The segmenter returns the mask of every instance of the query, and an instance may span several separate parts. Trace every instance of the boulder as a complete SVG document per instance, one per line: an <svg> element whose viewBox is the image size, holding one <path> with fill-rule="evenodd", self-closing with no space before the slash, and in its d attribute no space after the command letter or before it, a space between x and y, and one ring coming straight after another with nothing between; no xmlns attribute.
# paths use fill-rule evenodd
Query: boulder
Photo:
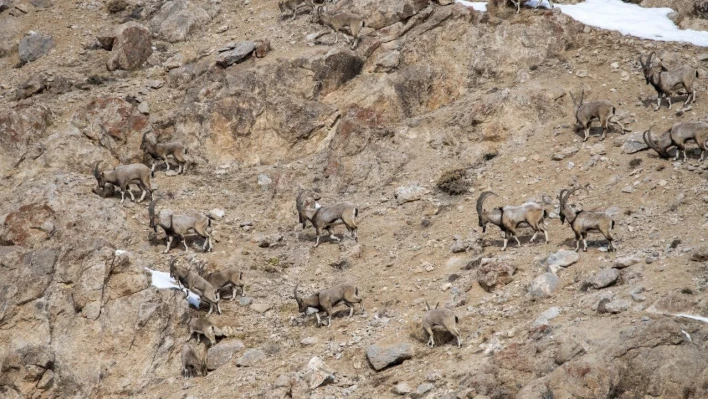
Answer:
<svg viewBox="0 0 708 399"><path fill-rule="evenodd" d="M149 30L136 22L131 21L121 25L115 30L114 39L110 41L112 46L111 55L106 64L108 70L111 71L118 69L129 70L134 70L139 68L145 63L152 53L152 45L151 36Z"/></svg>
<svg viewBox="0 0 708 399"><path fill-rule="evenodd" d="M620 275L620 271L614 268L604 269L599 272L590 280L590 284L596 289L601 289L612 285L616 282Z"/></svg>
<svg viewBox="0 0 708 399"><path fill-rule="evenodd" d="M647 144L643 141L643 132L634 132L629 134L622 146L622 151L627 154L632 154L649 148Z"/></svg>
<svg viewBox="0 0 708 399"><path fill-rule="evenodd" d="M480 285L485 291L490 292L494 290L498 286L502 286L510 283L513 279L512 277L515 271L515 267L504 263L494 261L481 265L477 270L477 280Z"/></svg>
<svg viewBox="0 0 708 399"><path fill-rule="evenodd" d="M528 288L528 294L532 297L536 298L549 297L556 291L558 287L559 279L556 275L550 272L548 272L541 275L534 279Z"/></svg>
<svg viewBox="0 0 708 399"><path fill-rule="evenodd" d="M55 45L52 36L32 31L31 31L20 40L18 48L20 60L23 62L29 62L37 60L48 53Z"/></svg>
<svg viewBox="0 0 708 399"><path fill-rule="evenodd" d="M315 93L320 96L324 96L336 90L358 75L362 71L364 64L364 59L348 49L337 48L331 50L322 58L318 59L313 63L314 81L316 82Z"/></svg>
<svg viewBox="0 0 708 399"><path fill-rule="evenodd" d="M641 259L637 257L633 256L628 256L624 257L616 258L614 262L612 267L616 269L623 269L638 263L641 262Z"/></svg>
<svg viewBox="0 0 708 399"><path fill-rule="evenodd" d="M255 46L254 55L258 58L263 58L270 50L270 40L266 39L261 39L263 40L258 40L254 41Z"/></svg>
<svg viewBox="0 0 708 399"><path fill-rule="evenodd" d="M225 68L242 61L253 53L255 49L255 43L252 41L243 41L228 45L228 49L219 54L216 60L216 65Z"/></svg>
<svg viewBox="0 0 708 399"><path fill-rule="evenodd" d="M620 313L626 310L630 307L631 303L630 301L623 299L617 299L608 302L604 304L604 308L606 312L614 314Z"/></svg>
<svg viewBox="0 0 708 399"><path fill-rule="evenodd" d="M708 247L702 247L694 249L691 255L691 260L697 262L704 262L708 261Z"/></svg>
<svg viewBox="0 0 708 399"><path fill-rule="evenodd" d="M385 368L403 363L403 361L411 359L415 353L413 345L406 343L400 343L402 344L384 345L378 344L370 345L367 349L367 358L374 370L379 371Z"/></svg>
<svg viewBox="0 0 708 399"><path fill-rule="evenodd" d="M244 345L242 341L238 340L233 341L222 341L208 349L207 356L207 366L209 370L214 370L230 362L236 353L244 349Z"/></svg>
<svg viewBox="0 0 708 399"><path fill-rule="evenodd" d="M257 366L266 356L262 350L258 349L247 349L242 356L237 359L236 365L240 367L248 367Z"/></svg>
<svg viewBox="0 0 708 399"><path fill-rule="evenodd" d="M47 81L43 75L33 75L27 80L22 83L17 89L15 93L15 98L18 100L28 98L45 90Z"/></svg>
<svg viewBox="0 0 708 399"><path fill-rule="evenodd" d="M400 186L394 191L394 196L398 204L401 205L405 203L420 200L427 192L427 190L416 183L410 183L404 186Z"/></svg>
<svg viewBox="0 0 708 399"><path fill-rule="evenodd" d="M199 28L207 25L212 19L210 15L202 8L186 0L175 0L173 1L165 2L160 9L150 21L150 26L152 31L157 38L171 43L180 42L186 40L189 34Z"/></svg>
<svg viewBox="0 0 708 399"><path fill-rule="evenodd" d="M580 258L577 252L573 251L565 250L561 250L548 256L546 260L546 265L549 271L556 270L560 267L564 268L569 266L577 262Z"/></svg>

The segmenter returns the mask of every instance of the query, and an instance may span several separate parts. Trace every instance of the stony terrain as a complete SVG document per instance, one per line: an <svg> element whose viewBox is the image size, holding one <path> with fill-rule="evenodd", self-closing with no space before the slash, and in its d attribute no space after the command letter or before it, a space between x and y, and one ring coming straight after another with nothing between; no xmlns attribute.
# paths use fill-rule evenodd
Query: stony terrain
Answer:
<svg viewBox="0 0 708 399"><path fill-rule="evenodd" d="M708 111L707 50L684 44L645 41L587 27L556 11L523 9L519 15L490 3L488 13L426 0L341 0L326 7L360 13L368 21L360 44L353 51L303 11L293 19L281 17L275 1L163 0L0 0L0 395L7 398L136 397L387 398L708 398L708 331L705 322L675 315L708 316L708 210L708 165L692 150L687 163L661 159L641 142L641 131L663 132L676 122L701 120ZM147 205L98 192L91 165L101 159L103 168L145 160L139 146L145 132L186 143L191 164L182 176L158 167L153 181L159 209L208 213L214 218L214 252L201 252L202 239L188 237L189 252L179 244L164 256L165 233L150 230ZM180 357L190 317L207 313L190 307L180 291L152 287L149 269L167 271L172 258L210 270L237 267L244 271L245 297L222 301L223 314L207 316L224 334L209 351L208 376L182 379ZM547 209L550 243L529 243L530 230L523 229L522 246L501 251L501 232L493 225L483 234L474 208L478 194L489 189L498 194L486 202L488 208L534 200ZM666 67L688 64L700 69L697 102L687 111L652 109L656 93L644 80L637 57L653 51ZM318 191L324 205L346 200L359 204L357 243L338 225L341 244L327 239L314 250L315 229L300 227L295 207L298 185ZM590 250L576 254L572 230L558 220L558 191L587 185L570 199L577 208L607 210L614 217L617 252L609 252L601 235L591 235ZM292 288L306 294L346 281L356 284L365 300L366 312L336 313L329 329L298 313ZM602 142L596 127L587 143L574 128L574 109L568 91L583 91L587 100L610 99L630 133L622 135L615 127ZM447 333L436 333L437 348L428 348L420 325L426 302L454 310L464 339L460 349ZM644 0L643 6L672 6L681 27L704 29L708 10L703 1Z"/></svg>

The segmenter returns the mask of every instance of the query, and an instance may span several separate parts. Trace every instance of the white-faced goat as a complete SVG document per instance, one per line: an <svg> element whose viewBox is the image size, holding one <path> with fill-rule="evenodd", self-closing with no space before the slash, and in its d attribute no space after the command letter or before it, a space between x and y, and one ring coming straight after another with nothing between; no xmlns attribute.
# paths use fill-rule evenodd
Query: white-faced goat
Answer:
<svg viewBox="0 0 708 399"><path fill-rule="evenodd" d="M216 343L215 332L215 327L207 319L200 317L193 317L189 323L189 336L188 341L196 332L196 337L198 344L200 341L200 336L204 336L209 341L212 346Z"/></svg>
<svg viewBox="0 0 708 399"><path fill-rule="evenodd" d="M182 364L182 376L185 378L190 378L196 376L207 376L207 349L205 344L195 344L188 342L183 345L181 356Z"/></svg>
<svg viewBox="0 0 708 399"><path fill-rule="evenodd" d="M504 242L502 250L506 250L509 238L514 238L519 246L521 245L516 233L516 229L522 225L528 225L534 230L534 234L529 242L533 242L540 231L544 234L546 243L549 243L545 220L548 215L546 211L539 205L533 202L528 202L518 206L506 206L495 208L491 210L485 210L483 205L486 198L492 195L497 195L490 191L487 191L480 194L476 205L479 221L479 226L482 227L482 233L486 232L486 224L491 223L499 227L504 234Z"/></svg>
<svg viewBox="0 0 708 399"><path fill-rule="evenodd" d="M244 284L242 277L243 277L243 272L235 268L228 268L228 269L212 272L202 276L206 280L216 288L217 292L220 292L225 289L231 289L231 301L233 301L236 297L237 288L240 288L241 296L245 295Z"/></svg>
<svg viewBox="0 0 708 399"><path fill-rule="evenodd" d="M288 12L292 12L292 19L295 19L300 8L305 8L310 7L311 11L315 8L312 0L282 0L278 2L278 5L282 16Z"/></svg>
<svg viewBox="0 0 708 399"><path fill-rule="evenodd" d="M170 277L175 279L180 287L185 287L200 297L200 299L208 303L209 305L209 310L208 314L212 313L214 307L216 307L217 312L221 314L220 306L219 303L220 299L216 289L206 280L190 269L186 269L177 265L177 259L173 259L170 263Z"/></svg>
<svg viewBox="0 0 708 399"><path fill-rule="evenodd" d="M135 201L135 197L129 189L130 184L134 184L138 185L142 192L139 202L143 200L148 192L149 192L152 199L153 192L150 180L152 170L143 164L118 165L114 170L108 171L99 171L99 166L102 161L96 161L93 166L93 173L98 183L98 190L102 192L106 183L111 184L116 187L121 191L121 203L124 202L126 189L130 195L132 201Z"/></svg>
<svg viewBox="0 0 708 399"><path fill-rule="evenodd" d="M199 213L195 213L190 215L176 215L170 210L162 209L158 216L155 212L155 205L158 200L153 200L149 205L148 209L150 221L150 226L156 233L158 226L162 228L166 235L166 250L162 253L167 253L170 249L174 236L183 242L186 251L188 251L185 235L193 232L205 240L201 250L208 251L212 251L211 232L211 219L207 216Z"/></svg>
<svg viewBox="0 0 708 399"><path fill-rule="evenodd" d="M614 228L615 222L607 212L585 211L583 210L577 211L566 204L568 199L575 191L582 190L588 191L583 188L575 188L571 190L562 189L559 196L560 204L560 218L562 225L567 220L575 235L577 241L575 251L579 250L581 237L583 241L583 251L587 252L587 236L588 232L600 232L608 241L608 251L614 251L613 238L610 231Z"/></svg>
<svg viewBox="0 0 708 399"><path fill-rule="evenodd" d="M359 303L361 308L362 314L365 310L363 300L359 295L358 287L350 284L342 284L331 288L323 290L304 298L299 297L296 284L294 291L294 298L298 305L298 312L305 313L309 307L317 310L316 316L317 320L317 326L321 326L321 319L319 313L322 311L327 313L328 319L327 327L331 326L331 319L334 306L342 302L350 309L349 318L354 314L354 304Z"/></svg>
<svg viewBox="0 0 708 399"><path fill-rule="evenodd" d="M355 48L359 40L359 33L365 25L364 19L360 16L352 13L344 12L331 15L325 14L325 9L321 6L316 7L315 22L317 22L329 26L335 34L335 45L338 41L338 32L342 32L344 36L344 28L347 27L353 38L353 43L351 47L353 49Z"/></svg>
<svg viewBox="0 0 708 399"><path fill-rule="evenodd" d="M431 347L435 346L433 330L433 326L442 326L454 336L457 338L457 346L460 347L462 342L461 334L457 326L459 320L452 310L445 308L438 309L439 302L434 309L431 309L426 300L426 312L423 317L422 324L423 328L427 333L429 337L427 345Z"/></svg>
<svg viewBox="0 0 708 399"><path fill-rule="evenodd" d="M708 150L708 123L700 122L682 122L673 124L671 129L663 134L657 142L651 136L651 128L643 133L643 137L646 144L655 151L663 158L669 158L668 150L673 146L677 148L674 161L678 160L680 152L683 152L684 163L687 159L686 152L686 141L695 141L701 150L701 154L700 161L703 161L705 154Z"/></svg>
<svg viewBox="0 0 708 399"><path fill-rule="evenodd" d="M696 100L696 94L693 85L698 76L698 69L685 65L669 71L663 66L657 67L652 64L652 58L655 53L653 52L647 56L646 61L643 61L640 53L639 60L642 67L645 78L647 84L651 84L657 92L657 105L655 111L660 110L662 98L666 98L670 110L672 105L671 100L671 94L682 86L687 92L687 98L684 104L684 108Z"/></svg>
<svg viewBox="0 0 708 399"><path fill-rule="evenodd" d="M150 170L154 173L156 161L164 161L167 170L170 170L170 165L167 159L170 157L178 164L178 174L184 173L187 161L184 156L187 154L187 149L185 145L179 142L175 141L160 143L147 137L147 133L145 133L142 140L141 149L150 155L154 159Z"/></svg>
<svg viewBox="0 0 708 399"><path fill-rule="evenodd" d="M344 202L333 205L325 206L320 206L315 199L320 197L306 194L301 191L296 199L296 203L300 219L304 227L307 219L311 222L315 228L317 237L315 247L319 245L323 229L328 232L330 239L338 241L341 240L332 233L332 227L340 224L344 224L354 239L358 242L357 227L355 220L358 215L359 211L357 206L350 202ZM301 195L305 197L303 201Z"/></svg>
<svg viewBox="0 0 708 399"><path fill-rule="evenodd" d="M584 141L588 141L591 124L593 120L598 119L603 132L600 140L604 140L608 129L610 122L617 124L620 128L623 135L625 128L615 115L616 109L609 101L605 100L587 103L583 103L584 97L584 91L583 89L578 102L571 92L570 95L575 107L575 115L577 124L584 130Z"/></svg>
<svg viewBox="0 0 708 399"><path fill-rule="evenodd" d="M516 13L520 13L520 9L523 2L527 1L525 0L510 0L517 10ZM536 4L534 5L533 9L537 9L540 4L541 6L542 0L537 0ZM554 7L552 0L548 0L550 7L550 9L553 9Z"/></svg>

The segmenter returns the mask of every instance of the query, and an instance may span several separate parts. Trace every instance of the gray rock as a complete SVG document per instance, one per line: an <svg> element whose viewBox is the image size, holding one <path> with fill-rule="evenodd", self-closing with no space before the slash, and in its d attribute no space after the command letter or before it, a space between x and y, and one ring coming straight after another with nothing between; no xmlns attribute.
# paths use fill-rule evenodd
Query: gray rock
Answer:
<svg viewBox="0 0 708 399"><path fill-rule="evenodd" d="M416 390L416 397L421 397L427 393L434 389L434 385L426 382L427 383L420 384Z"/></svg>
<svg viewBox="0 0 708 399"><path fill-rule="evenodd" d="M52 36L32 31L31 31L20 40L18 49L21 62L29 62L37 60L48 53L55 45Z"/></svg>
<svg viewBox="0 0 708 399"><path fill-rule="evenodd" d="M242 306L246 306L250 305L253 301L253 298L249 297L241 297L239 300L239 304Z"/></svg>
<svg viewBox="0 0 708 399"><path fill-rule="evenodd" d="M272 185L272 180L267 174L263 173L260 173L257 178L257 182L259 186L269 186L271 183Z"/></svg>
<svg viewBox="0 0 708 399"><path fill-rule="evenodd" d="M375 61L376 68L375 69L376 72L389 72L399 67L400 59L400 52L395 50L387 52L383 53L378 56Z"/></svg>
<svg viewBox="0 0 708 399"><path fill-rule="evenodd" d="M150 110L149 105L145 100L138 105L138 111L143 114L146 115L150 114Z"/></svg>
<svg viewBox="0 0 708 399"><path fill-rule="evenodd" d="M606 312L615 314L620 313L626 310L630 307L631 303L627 300L621 299L616 299L605 304L605 308Z"/></svg>
<svg viewBox="0 0 708 399"><path fill-rule="evenodd" d="M311 391L321 386L331 383L335 381L334 372L324 362L321 358L313 356L303 370L304 374L309 374L309 387Z"/></svg>
<svg viewBox="0 0 708 399"><path fill-rule="evenodd" d="M261 248L271 248L280 246L284 245L284 240L283 242L284 236L281 234L273 234L275 235L261 236L258 240L258 246Z"/></svg>
<svg viewBox="0 0 708 399"><path fill-rule="evenodd" d="M643 132L634 132L629 134L622 146L622 151L627 154L632 154L649 148L644 141L642 136Z"/></svg>
<svg viewBox="0 0 708 399"><path fill-rule="evenodd" d="M30 0L30 3L34 6L41 9L44 9L52 7L53 5L52 1L48 0Z"/></svg>
<svg viewBox="0 0 708 399"><path fill-rule="evenodd" d="M496 262L491 262L481 265L477 270L477 280L481 287L488 292L490 292L498 286L502 286L510 283L513 279L513 275L515 271L514 267L505 263L494 261Z"/></svg>
<svg viewBox="0 0 708 399"><path fill-rule="evenodd" d="M560 152L552 154L552 160L559 161L560 161L569 157L573 155L579 151L579 148L575 146L570 146L572 147L567 147L560 151Z"/></svg>
<svg viewBox="0 0 708 399"><path fill-rule="evenodd" d="M608 287L616 282L620 275L619 270L613 268L601 270L593 277L590 282L593 287L597 289Z"/></svg>
<svg viewBox="0 0 708 399"><path fill-rule="evenodd" d="M632 193L634 192L634 188L630 185L626 186L622 189L623 194L624 193Z"/></svg>
<svg viewBox="0 0 708 399"><path fill-rule="evenodd" d="M396 188L394 195L399 205L409 202L420 200L426 192L426 189L422 187L415 183L410 183L410 184Z"/></svg>
<svg viewBox="0 0 708 399"><path fill-rule="evenodd" d="M397 384L393 387L392 392L399 395L406 395L412 392L412 390L410 386L406 383L402 382Z"/></svg>
<svg viewBox="0 0 708 399"><path fill-rule="evenodd" d="M616 258L614 262L612 267L616 269L623 269L633 265L640 262L641 260L640 258L632 256L625 256L627 257Z"/></svg>
<svg viewBox="0 0 708 399"><path fill-rule="evenodd" d="M13 0L0 0L0 12L1 12L11 7L13 2Z"/></svg>
<svg viewBox="0 0 708 399"><path fill-rule="evenodd" d="M546 259L546 264L549 271L555 270L559 267L565 268L577 262L580 258L577 252L568 250L561 250L557 252L550 255Z"/></svg>
<svg viewBox="0 0 708 399"><path fill-rule="evenodd" d="M15 93L15 98L18 100L28 98L45 90L46 86L46 80L43 75L39 74L32 76L18 87Z"/></svg>
<svg viewBox="0 0 708 399"><path fill-rule="evenodd" d="M232 65L240 62L252 54L255 48L255 43L251 41L244 41L236 44L236 45L233 49L220 53L216 61L216 65L221 67L226 68Z"/></svg>
<svg viewBox="0 0 708 399"><path fill-rule="evenodd" d="M209 211L209 217L215 220L221 220L225 216L225 212L223 209L215 208Z"/></svg>
<svg viewBox="0 0 708 399"><path fill-rule="evenodd" d="M244 345L242 341L238 340L225 342L225 341L220 342L214 346L209 348L207 354L207 366L209 370L214 370L230 362L236 353L244 349Z"/></svg>
<svg viewBox="0 0 708 399"><path fill-rule="evenodd" d="M201 27L205 26L212 20L208 13L202 8L186 0L176 0L165 2L150 22L151 30L158 38L172 43L186 40L189 34Z"/></svg>
<svg viewBox="0 0 708 399"><path fill-rule="evenodd" d="M240 367L251 367L257 364L266 357L265 353L258 349L247 349L242 356L237 359L236 365Z"/></svg>
<svg viewBox="0 0 708 399"><path fill-rule="evenodd" d="M531 327L537 327L549 324L550 320L556 317L560 314L560 309L557 307L551 307L545 311L540 315L536 319Z"/></svg>
<svg viewBox="0 0 708 399"><path fill-rule="evenodd" d="M558 287L559 279L556 275L550 272L548 272L541 275L534 279L528 288L528 294L532 297L536 298L549 297L556 291Z"/></svg>
<svg viewBox="0 0 708 399"><path fill-rule="evenodd" d="M113 71L118 69L127 70L134 70L139 68L145 63L152 53L152 41L150 31L143 26L135 22L131 21L121 25L112 33L112 37L111 57L107 61L106 66L109 71ZM111 35L107 35L110 40Z"/></svg>
<svg viewBox="0 0 708 399"><path fill-rule="evenodd" d="M646 299L646 297L640 294L645 291L644 287L640 286L635 288L629 293L634 301L639 302L644 302Z"/></svg>
<svg viewBox="0 0 708 399"><path fill-rule="evenodd" d="M692 262L693 261L700 262L704 262L708 261L708 247L700 247L702 248L697 248L693 250L691 257Z"/></svg>
<svg viewBox="0 0 708 399"><path fill-rule="evenodd" d="M255 303L251 305L251 309L255 311L256 312L261 314L266 312L272 308L272 304L260 303Z"/></svg>
<svg viewBox="0 0 708 399"><path fill-rule="evenodd" d="M387 345L381 345L377 344L371 345L367 348L367 357L374 370L379 371L388 367L397 365L413 357L415 353L413 345L406 343L401 344Z"/></svg>
<svg viewBox="0 0 708 399"><path fill-rule="evenodd" d="M300 341L300 344L304 346L310 346L315 344L318 342L318 338L316 337L306 337Z"/></svg>

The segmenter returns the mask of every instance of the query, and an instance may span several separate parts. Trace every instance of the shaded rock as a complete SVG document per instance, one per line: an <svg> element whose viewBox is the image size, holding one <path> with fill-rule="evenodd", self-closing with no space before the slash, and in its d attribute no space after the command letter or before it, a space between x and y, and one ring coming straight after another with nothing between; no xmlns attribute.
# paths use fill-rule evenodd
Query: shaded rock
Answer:
<svg viewBox="0 0 708 399"><path fill-rule="evenodd" d="M640 286L635 288L631 290L630 294L633 300L637 302L642 302L646 300L646 296L640 295L645 291L644 287Z"/></svg>
<svg viewBox="0 0 708 399"><path fill-rule="evenodd" d="M434 389L434 385L430 383L422 383L424 384L420 384L416 390L414 397L419 398Z"/></svg>
<svg viewBox="0 0 708 399"><path fill-rule="evenodd" d="M691 255L691 260L693 261L700 262L704 262L708 261L708 247L702 247L694 249Z"/></svg>
<svg viewBox="0 0 708 399"><path fill-rule="evenodd" d="M477 270L477 280L481 287L488 292L492 291L498 286L502 286L510 283L513 279L512 277L515 271L515 267L512 266L505 263L497 262L490 262L480 266Z"/></svg>
<svg viewBox="0 0 708 399"><path fill-rule="evenodd" d="M49 8L53 6L53 2L50 0L30 0L30 3L34 6L41 9L45 9Z"/></svg>
<svg viewBox="0 0 708 399"><path fill-rule="evenodd" d="M560 339L560 344L554 356L554 360L556 364L561 365L584 353L585 353L585 349L577 341L569 337L565 337Z"/></svg>
<svg viewBox="0 0 708 399"><path fill-rule="evenodd" d="M15 98L18 100L28 98L34 95L42 92L46 87L46 78L42 75L34 75L20 85L17 89L15 93Z"/></svg>
<svg viewBox="0 0 708 399"><path fill-rule="evenodd" d="M106 65L108 70L111 71L118 69L129 70L134 70L140 68L152 53L152 45L151 36L149 30L140 24L131 21L121 25L115 30L115 37L112 43L111 55Z"/></svg>
<svg viewBox="0 0 708 399"><path fill-rule="evenodd" d="M614 262L612 267L616 269L623 269L633 265L637 263L641 262L641 259L633 256L625 256L627 257L616 258Z"/></svg>
<svg viewBox="0 0 708 399"><path fill-rule="evenodd" d="M415 183L410 183L410 184L396 188L394 195L399 205L409 202L420 200L427 191L426 189L422 187Z"/></svg>
<svg viewBox="0 0 708 399"><path fill-rule="evenodd" d="M567 147L562 150L559 152L553 154L552 156L552 160L559 161L567 158L573 155L579 151L579 148L575 146L570 146L572 147Z"/></svg>
<svg viewBox="0 0 708 399"><path fill-rule="evenodd" d="M251 41L243 41L235 44L232 49L225 51L220 53L216 60L216 65L217 65L223 68L226 68L236 63L243 61L246 57L250 56L253 52L255 48L255 43Z"/></svg>
<svg viewBox="0 0 708 399"><path fill-rule="evenodd" d="M590 281L591 285L596 289L604 288L614 284L620 276L620 273L617 269L611 268L602 270L595 275Z"/></svg>
<svg viewBox="0 0 708 399"><path fill-rule="evenodd" d="M415 353L413 345L406 343L401 344L387 345L381 345L377 344L371 345L367 348L367 358L374 370L379 371L387 367L394 366L400 364L404 361L412 358Z"/></svg>
<svg viewBox="0 0 708 399"><path fill-rule="evenodd" d="M389 72L399 67L400 59L400 52L395 50L387 52L382 53L378 56L375 61L375 72Z"/></svg>
<svg viewBox="0 0 708 399"><path fill-rule="evenodd" d="M309 373L309 379L308 384L311 391L321 386L326 385L335 381L334 372L318 357L312 357L303 371L307 376Z"/></svg>
<svg viewBox="0 0 708 399"><path fill-rule="evenodd" d="M364 59L349 49L336 48L329 51L323 58L316 61L313 66L313 71L315 75L314 79L316 83L315 92L320 96L324 96L336 90L358 75L362 71L364 64Z"/></svg>
<svg viewBox="0 0 708 399"><path fill-rule="evenodd" d="M546 259L546 264L549 271L556 270L561 267L564 268L569 266L577 262L580 258L577 252L573 251L565 250L561 250L557 252L550 255Z"/></svg>
<svg viewBox="0 0 708 399"><path fill-rule="evenodd" d="M273 234L275 235L261 236L257 242L259 247L264 248L270 248L284 245L285 244L284 240L284 236L281 234Z"/></svg>
<svg viewBox="0 0 708 399"><path fill-rule="evenodd" d="M240 367L251 367L256 365L266 357L265 353L259 349L247 349L242 356L237 359L236 365Z"/></svg>
<svg viewBox="0 0 708 399"><path fill-rule="evenodd" d="M608 302L604 304L604 308L606 312L615 314L620 313L626 310L630 307L631 303L627 300L621 299L617 299ZM598 309L599 312L599 306Z"/></svg>
<svg viewBox="0 0 708 399"><path fill-rule="evenodd" d="M622 146L622 151L627 154L632 154L649 148L646 144L643 139L643 132L634 132L629 134Z"/></svg>
<svg viewBox="0 0 708 399"><path fill-rule="evenodd" d="M52 36L32 31L31 31L20 40L18 48L20 60L23 62L29 62L37 60L48 53L55 45Z"/></svg>
<svg viewBox="0 0 708 399"><path fill-rule="evenodd" d="M11 7L13 2L13 0L0 0L0 12L1 12Z"/></svg>
<svg viewBox="0 0 708 399"><path fill-rule="evenodd" d="M538 298L545 297L550 297L556 291L558 287L559 279L555 274L548 272L541 275L534 279L528 288L528 294L532 297Z"/></svg>
<svg viewBox="0 0 708 399"><path fill-rule="evenodd" d="M532 329L540 326L549 325L550 321L551 320L556 317L560 314L560 309L557 307L551 307L538 316L532 325Z"/></svg>
<svg viewBox="0 0 708 399"><path fill-rule="evenodd" d="M208 349L207 356L207 366L209 370L214 370L230 362L236 353L244 349L244 345L242 341L238 340L233 341L222 341Z"/></svg>
<svg viewBox="0 0 708 399"><path fill-rule="evenodd" d="M176 0L165 2L160 9L150 21L150 27L155 36L161 39L171 43L183 41L194 31L201 27L206 26L211 20L211 16L202 8L186 0Z"/></svg>

